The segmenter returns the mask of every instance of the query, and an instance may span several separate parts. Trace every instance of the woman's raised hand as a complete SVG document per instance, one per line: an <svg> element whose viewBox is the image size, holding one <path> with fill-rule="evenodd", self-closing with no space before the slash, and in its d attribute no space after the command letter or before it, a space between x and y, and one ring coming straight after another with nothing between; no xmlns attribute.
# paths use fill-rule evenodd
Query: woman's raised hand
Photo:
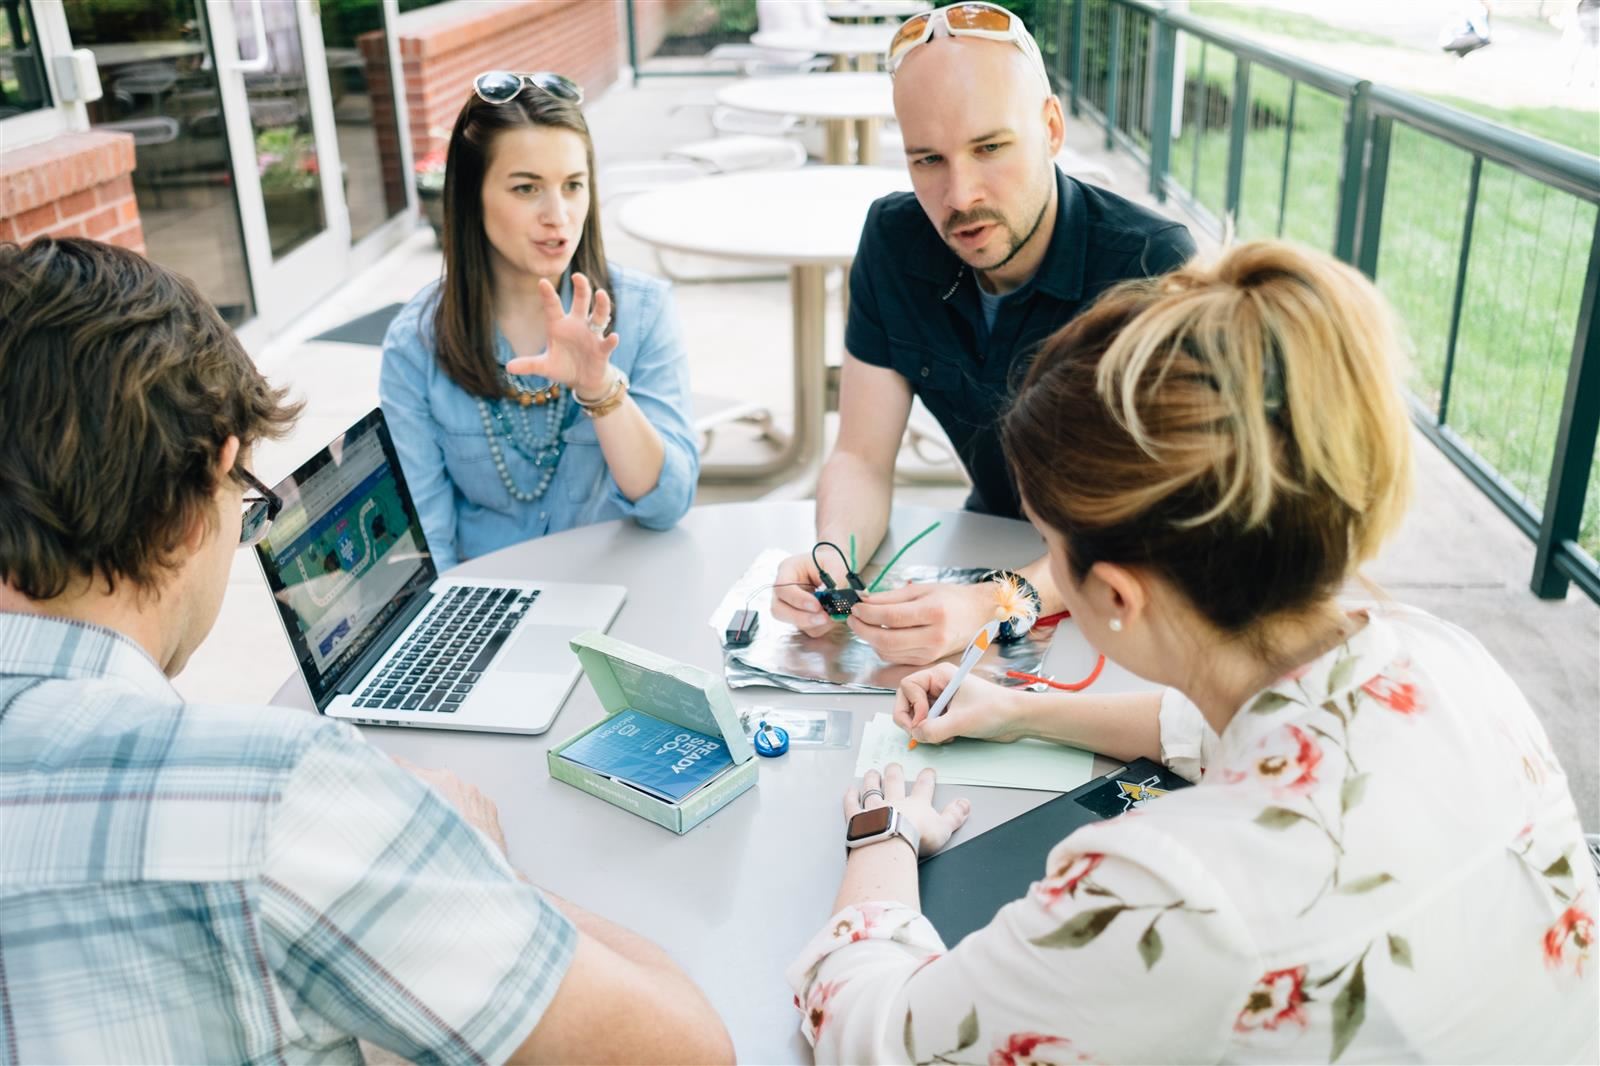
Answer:
<svg viewBox="0 0 1600 1066"><path fill-rule="evenodd" d="M605 391L609 377L610 357L621 341L615 334L605 335L612 308L609 296L604 290L594 291L585 275L576 272L572 277L572 301L570 310L563 313L557 292L549 281L541 279L539 286L547 327L547 348L540 355L514 358L506 366L507 373L537 375L568 387L582 397L597 398Z"/></svg>

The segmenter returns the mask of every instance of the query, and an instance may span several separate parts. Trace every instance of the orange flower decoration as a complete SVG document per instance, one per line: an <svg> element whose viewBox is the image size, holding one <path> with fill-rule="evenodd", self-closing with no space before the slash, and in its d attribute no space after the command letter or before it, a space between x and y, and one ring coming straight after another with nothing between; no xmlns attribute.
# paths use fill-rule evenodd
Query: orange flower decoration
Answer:
<svg viewBox="0 0 1600 1066"><path fill-rule="evenodd" d="M1545 933L1543 943L1546 965L1553 970L1563 968L1568 962L1567 948L1572 948L1570 959L1575 973L1581 976L1594 941L1594 918L1575 905L1568 908Z"/></svg>
<svg viewBox="0 0 1600 1066"><path fill-rule="evenodd" d="M1412 715L1418 713L1423 709L1420 701L1418 688L1414 683L1386 674L1379 674L1361 685L1361 690L1394 712L1404 715Z"/></svg>
<svg viewBox="0 0 1600 1066"><path fill-rule="evenodd" d="M1257 741L1255 752L1247 769L1224 768L1223 779L1230 783L1237 783L1253 777L1270 785L1279 793L1303 794L1312 790L1318 782L1316 771L1322 759L1322 752L1314 736L1294 725L1289 725Z"/></svg>
<svg viewBox="0 0 1600 1066"><path fill-rule="evenodd" d="M994 579L996 591L996 605L993 618L1000 621L1006 621L1014 618L1031 617L1036 613L1033 599L1025 594L1019 581L1014 576L1004 576Z"/></svg>
<svg viewBox="0 0 1600 1066"><path fill-rule="evenodd" d="M1079 886L1103 861L1104 855L1100 853L1085 853L1076 856L1063 868L1038 885L1039 894L1043 897L1047 905L1057 902L1062 896L1074 897Z"/></svg>
<svg viewBox="0 0 1600 1066"><path fill-rule="evenodd" d="M1235 1030L1241 1033L1261 1029L1272 1031L1286 1024L1294 1024L1304 1028L1309 1024L1302 1007L1308 1001L1304 991L1308 968L1301 966L1265 973L1251 992L1235 1023Z"/></svg>

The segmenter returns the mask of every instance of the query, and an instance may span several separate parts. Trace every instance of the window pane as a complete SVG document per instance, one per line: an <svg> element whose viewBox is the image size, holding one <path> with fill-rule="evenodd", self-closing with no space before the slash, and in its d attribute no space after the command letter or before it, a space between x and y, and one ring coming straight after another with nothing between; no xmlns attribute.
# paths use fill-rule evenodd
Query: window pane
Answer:
<svg viewBox="0 0 1600 1066"><path fill-rule="evenodd" d="M0 119L50 106L51 100L31 8L27 0L0 0Z"/></svg>
<svg viewBox="0 0 1600 1066"><path fill-rule="evenodd" d="M240 58L253 59L265 52L268 69L244 75L261 189L265 206L272 256L278 259L323 231L327 224L323 207L321 162L314 139L300 27L296 6L288 3L262 5L266 42L255 41L250 0L233 0L234 16Z"/></svg>
<svg viewBox="0 0 1600 1066"><path fill-rule="evenodd" d="M329 80L353 242L358 241L405 208L405 182L392 88L391 68L382 5L371 0L322 0L321 19Z"/></svg>
<svg viewBox="0 0 1600 1066"><path fill-rule="evenodd" d="M87 107L93 126L132 134L136 157L134 189L150 258L192 280L230 324L239 324L254 314L231 164L215 70L211 62L203 6L195 0L143 0L138 5L109 0L76 0L65 7L74 44L94 51L105 96Z"/></svg>

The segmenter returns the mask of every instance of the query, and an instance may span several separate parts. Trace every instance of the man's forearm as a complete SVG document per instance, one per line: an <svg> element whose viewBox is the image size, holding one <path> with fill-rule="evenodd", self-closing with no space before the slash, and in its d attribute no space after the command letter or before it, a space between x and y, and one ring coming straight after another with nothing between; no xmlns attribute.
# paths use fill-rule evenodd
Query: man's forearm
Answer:
<svg viewBox="0 0 1600 1066"><path fill-rule="evenodd" d="M1038 559L1017 571L1032 584L1041 597L1041 615L1056 614L1065 608L1065 604L1051 576L1047 556Z"/></svg>
<svg viewBox="0 0 1600 1066"><path fill-rule="evenodd" d="M861 567L872 557L887 530L893 484L893 469L884 470L850 452L836 449L823 469L817 495L816 521L818 541L832 541L848 553L851 534L856 538L857 562ZM830 552L818 554L818 559L831 574L841 577Z"/></svg>
<svg viewBox="0 0 1600 1066"><path fill-rule="evenodd" d="M681 976L682 972L676 963L655 943L584 909L542 888L545 897L571 921L580 932L603 944L619 955L641 966L670 972Z"/></svg>

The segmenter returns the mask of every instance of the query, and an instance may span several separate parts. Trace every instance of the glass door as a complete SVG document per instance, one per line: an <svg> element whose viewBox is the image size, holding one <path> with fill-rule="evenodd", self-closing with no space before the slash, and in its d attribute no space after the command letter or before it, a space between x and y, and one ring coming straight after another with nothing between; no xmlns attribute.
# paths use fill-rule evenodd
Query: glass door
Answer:
<svg viewBox="0 0 1600 1066"><path fill-rule="evenodd" d="M222 105L233 162L246 250L259 314L267 331L274 334L348 278L351 235L326 64L316 10L311 0L206 0Z"/></svg>
<svg viewBox="0 0 1600 1066"><path fill-rule="evenodd" d="M102 0L78 0L64 8L72 45L93 50L103 91L103 98L87 105L87 117L95 128L129 134L137 157L131 180L149 258L190 279L234 328L254 318L256 311L244 248L234 168L224 122L216 68L209 47L203 0L174 0L168 3L112 4Z"/></svg>
<svg viewBox="0 0 1600 1066"><path fill-rule="evenodd" d="M367 0L320 0L321 32L352 241L385 244L384 239L369 240L402 215L409 221L406 145L401 129L402 116L396 105L389 26L398 13L398 3Z"/></svg>

